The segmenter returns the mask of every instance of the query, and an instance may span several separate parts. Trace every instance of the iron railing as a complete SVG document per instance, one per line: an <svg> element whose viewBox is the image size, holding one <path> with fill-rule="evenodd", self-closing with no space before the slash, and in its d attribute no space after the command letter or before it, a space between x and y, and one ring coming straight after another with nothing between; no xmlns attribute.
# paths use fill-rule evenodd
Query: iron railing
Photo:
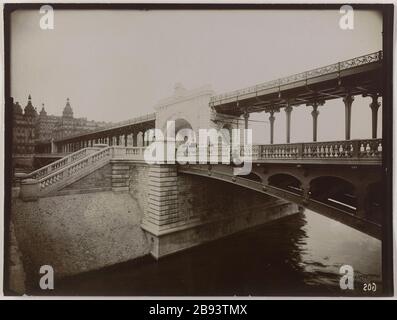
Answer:
<svg viewBox="0 0 397 320"><path fill-rule="evenodd" d="M363 65L369 64L374 62L378 62L382 60L382 51L378 51L373 53L357 57L322 67L278 79L262 83L252 86L211 97L210 103L218 102L227 99L240 97L246 94L255 93L262 90L281 87L280 86L306 80L320 76L337 72Z"/></svg>

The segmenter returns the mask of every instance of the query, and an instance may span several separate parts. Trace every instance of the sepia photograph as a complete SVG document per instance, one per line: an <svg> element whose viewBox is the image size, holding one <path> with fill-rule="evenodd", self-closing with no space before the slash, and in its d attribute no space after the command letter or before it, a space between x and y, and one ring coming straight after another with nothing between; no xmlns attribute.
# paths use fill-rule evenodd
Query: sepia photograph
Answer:
<svg viewBox="0 0 397 320"><path fill-rule="evenodd" d="M4 35L5 79L4 272L3 291L5 296L56 297L355 297L366 298L393 296L392 144L393 122L392 115L393 5L379 4L364 5L256 4L19 4L4 5ZM225 314L244 314L245 308L237 305L221 311ZM153 307L149 314L161 314L168 311ZM174 309L176 315L195 311Z"/></svg>

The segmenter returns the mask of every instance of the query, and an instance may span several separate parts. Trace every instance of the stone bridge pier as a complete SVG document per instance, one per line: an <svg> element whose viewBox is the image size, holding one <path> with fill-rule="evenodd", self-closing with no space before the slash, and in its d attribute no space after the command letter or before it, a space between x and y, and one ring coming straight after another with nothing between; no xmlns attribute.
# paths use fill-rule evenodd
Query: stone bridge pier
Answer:
<svg viewBox="0 0 397 320"><path fill-rule="evenodd" d="M158 258L213 240L289 215L297 213L301 210L297 205L235 185L212 179L179 173L176 165L150 165L147 171L148 180L147 193L147 207L142 223L142 228L147 232L151 248L151 253L154 257Z"/></svg>

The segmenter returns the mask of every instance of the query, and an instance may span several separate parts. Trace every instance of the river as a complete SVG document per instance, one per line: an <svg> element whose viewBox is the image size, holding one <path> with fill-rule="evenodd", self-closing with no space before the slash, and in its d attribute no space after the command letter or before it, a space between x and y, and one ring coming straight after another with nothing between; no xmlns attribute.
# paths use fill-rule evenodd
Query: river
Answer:
<svg viewBox="0 0 397 320"><path fill-rule="evenodd" d="M307 210L303 213L281 219L263 226L253 229L176 254L164 258L158 261L148 256L138 260L119 264L114 266L57 281L55 289L51 294L62 295L116 295L161 296L167 295L176 296L301 296L374 296L382 294L381 275L381 242L351 228ZM354 290L342 290L339 285L340 275L339 270L342 265L351 265L354 271ZM364 287L365 283L375 283L375 288L373 285Z"/></svg>

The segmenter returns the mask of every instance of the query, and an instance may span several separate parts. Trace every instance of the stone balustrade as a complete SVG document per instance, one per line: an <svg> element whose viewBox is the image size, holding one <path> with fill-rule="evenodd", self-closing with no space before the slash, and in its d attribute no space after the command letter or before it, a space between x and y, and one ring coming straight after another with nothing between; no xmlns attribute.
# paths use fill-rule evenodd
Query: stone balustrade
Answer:
<svg viewBox="0 0 397 320"><path fill-rule="evenodd" d="M315 160L338 159L343 159L358 160L365 159L382 160L382 139L366 139L364 140L355 140L339 141L321 142L299 143L263 145L256 145L252 146L252 160L267 160L271 159L284 160ZM241 156L248 156L247 147L241 149Z"/></svg>
<svg viewBox="0 0 397 320"><path fill-rule="evenodd" d="M122 146L110 147L106 146L101 148L86 148L65 157L31 174L23 176L21 183L21 191L20 195L22 199L29 201L36 199L41 196L44 196L58 190L64 186L75 181L99 168L113 159L118 159L143 160L143 156L144 148L140 147L120 147ZM32 193L37 191L37 195L32 197Z"/></svg>
<svg viewBox="0 0 397 320"><path fill-rule="evenodd" d="M253 162L294 160L298 162L309 160L319 161L342 160L347 160L351 163L357 161L358 165L362 160L380 163L382 159L382 139L363 139L357 140L300 143L242 146L238 155L238 149L231 150L230 146L191 146L187 148L178 148L175 152L175 159L160 159L158 163L178 164L193 163L236 163L236 159L242 162L249 157ZM114 146L96 149L92 148L83 149L30 174L21 178L21 197L29 193L28 199L34 199L32 192L24 189L38 190L39 196L44 196L65 186L94 171L114 159L122 159L138 161L145 161L144 157L145 147L130 147ZM38 184L37 188L31 185Z"/></svg>
<svg viewBox="0 0 397 320"><path fill-rule="evenodd" d="M77 151L45 166L28 174L28 177L34 179L40 179L46 176L55 171L59 170L76 161L85 157L90 154L95 152L99 150L99 148L91 147L87 148L85 148Z"/></svg>

